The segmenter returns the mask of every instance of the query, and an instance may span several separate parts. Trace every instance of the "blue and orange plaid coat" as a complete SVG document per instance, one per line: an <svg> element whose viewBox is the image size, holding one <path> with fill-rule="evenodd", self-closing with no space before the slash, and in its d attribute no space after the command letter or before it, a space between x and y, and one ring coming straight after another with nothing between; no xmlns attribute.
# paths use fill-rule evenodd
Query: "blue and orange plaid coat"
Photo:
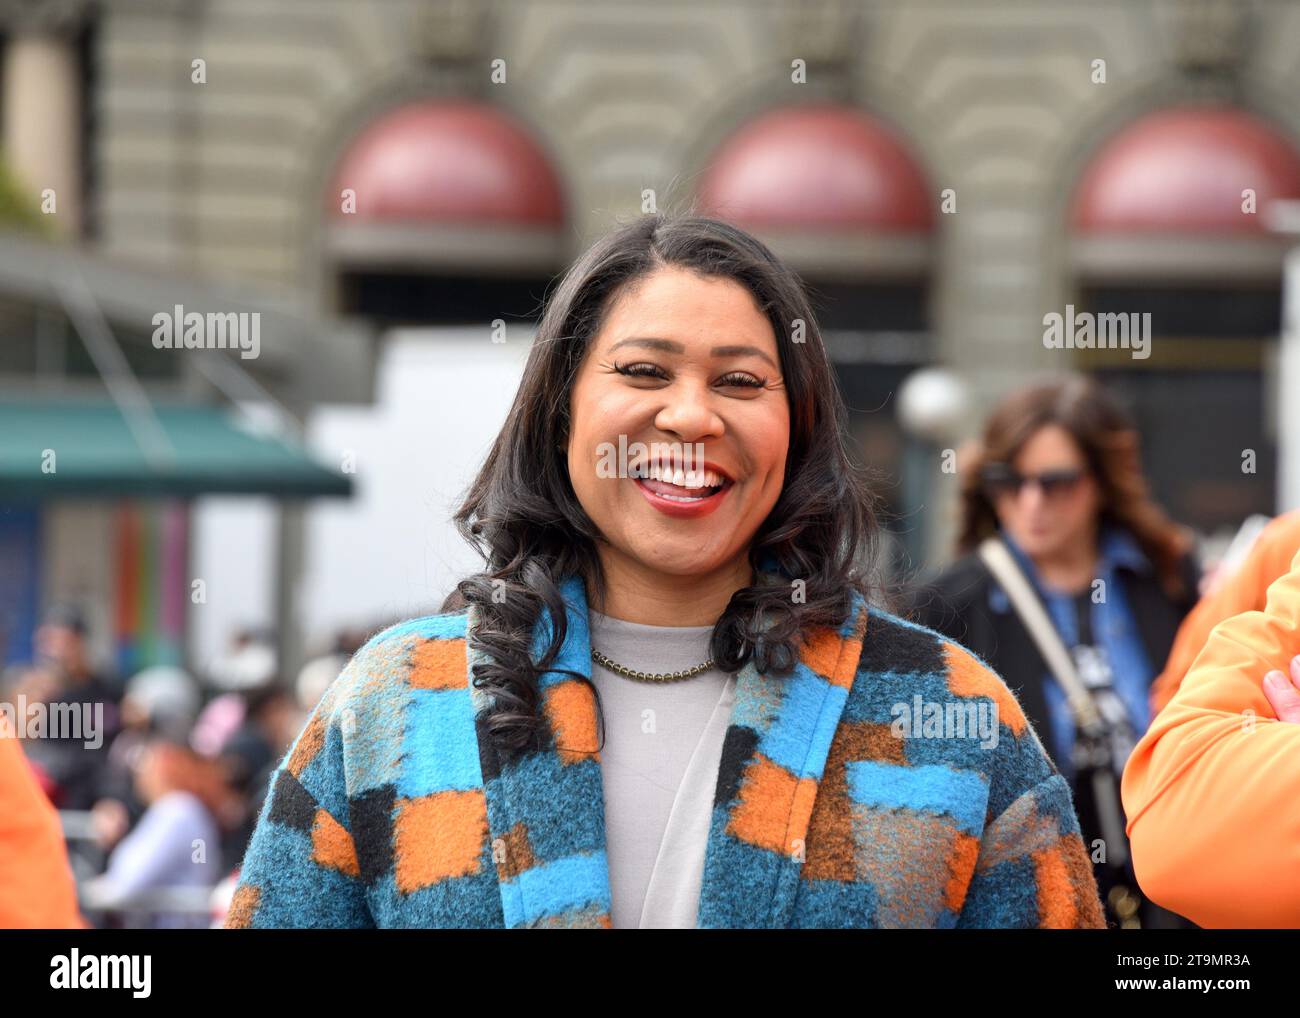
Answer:
<svg viewBox="0 0 1300 1018"><path fill-rule="evenodd" d="M784 677L761 675L751 663L738 673L735 704L720 764L697 919L698 927L1102 927L1102 911L1068 790L1008 688L972 654L934 633L876 608L855 593L851 615L838 630L825 628L804 641L796 671ZM468 645L476 609L408 621L372 637L332 685L278 768L246 853L227 927L609 927L610 901L595 706L589 687L560 669L591 675L585 591L579 578L562 583L569 619L562 654L542 680L546 746L503 765L474 718L485 702L470 681L479 650ZM939 737L915 724L899 724L899 704L995 704L998 739ZM544 611L534 635L535 654L549 642L550 620Z"/></svg>

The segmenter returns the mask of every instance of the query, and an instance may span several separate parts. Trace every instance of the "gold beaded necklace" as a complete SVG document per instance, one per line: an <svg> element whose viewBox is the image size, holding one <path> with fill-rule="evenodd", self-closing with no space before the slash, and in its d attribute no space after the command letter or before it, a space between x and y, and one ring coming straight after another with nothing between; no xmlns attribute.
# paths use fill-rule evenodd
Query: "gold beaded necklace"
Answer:
<svg viewBox="0 0 1300 1018"><path fill-rule="evenodd" d="M714 663L712 658L688 670L664 673L649 673L633 670L617 663L593 648L592 659L607 669L619 675L639 681L661 683L685 680L701 674L712 668Z"/></svg>

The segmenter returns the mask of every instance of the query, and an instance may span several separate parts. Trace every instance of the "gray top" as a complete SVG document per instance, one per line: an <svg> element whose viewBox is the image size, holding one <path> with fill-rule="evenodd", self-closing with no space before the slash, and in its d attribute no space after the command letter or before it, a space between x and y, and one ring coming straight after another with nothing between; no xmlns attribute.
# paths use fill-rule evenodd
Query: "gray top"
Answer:
<svg viewBox="0 0 1300 1018"><path fill-rule="evenodd" d="M715 668L690 679L667 683L652 683L625 678L592 661L592 680L599 694L605 725L605 743L600 755L614 928L694 928L720 757L734 699L735 678ZM712 627L662 627L629 622L590 611L591 646L617 663L636 670L656 673L688 669L708 659Z"/></svg>

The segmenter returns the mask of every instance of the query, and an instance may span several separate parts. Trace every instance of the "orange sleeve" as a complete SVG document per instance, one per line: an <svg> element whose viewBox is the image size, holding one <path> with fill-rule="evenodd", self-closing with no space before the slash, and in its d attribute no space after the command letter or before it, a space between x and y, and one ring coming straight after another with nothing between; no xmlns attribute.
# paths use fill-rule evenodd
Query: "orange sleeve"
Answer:
<svg viewBox="0 0 1300 1018"><path fill-rule="evenodd" d="M1125 769L1121 788L1138 883L1152 900L1207 927L1300 927L1300 769L1300 724L1278 722L1262 690L1262 678L1271 669L1287 669L1289 660L1300 651L1300 554L1295 555L1289 569L1268 588L1265 609L1236 615L1215 626L1174 698L1139 742Z"/></svg>
<svg viewBox="0 0 1300 1018"><path fill-rule="evenodd" d="M58 814L41 790L5 715L0 712L0 928L84 928L88 925L78 911L75 886L68 860Z"/></svg>
<svg viewBox="0 0 1300 1018"><path fill-rule="evenodd" d="M1223 620L1246 611L1263 609L1269 584L1288 570L1293 557L1300 548L1300 510L1277 517L1264 528L1241 566L1214 591L1199 601L1180 626L1163 672L1154 681L1151 690L1152 717L1156 716L1174 696L1195 659L1205 645L1213 628Z"/></svg>

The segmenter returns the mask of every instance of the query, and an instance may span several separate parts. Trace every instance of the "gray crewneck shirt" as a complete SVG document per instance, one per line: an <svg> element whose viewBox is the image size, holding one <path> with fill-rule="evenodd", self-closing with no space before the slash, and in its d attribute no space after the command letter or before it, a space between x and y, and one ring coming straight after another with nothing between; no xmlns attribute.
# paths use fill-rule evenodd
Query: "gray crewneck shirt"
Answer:
<svg viewBox="0 0 1300 1018"><path fill-rule="evenodd" d="M605 725L605 743L600 755L614 928L694 928L720 757L734 699L735 678L715 668L690 679L665 683L640 682L617 674L592 661L592 680L598 692ZM630 622L589 611L591 646L624 667L654 674L688 669L708 659L712 627L662 627Z"/></svg>

